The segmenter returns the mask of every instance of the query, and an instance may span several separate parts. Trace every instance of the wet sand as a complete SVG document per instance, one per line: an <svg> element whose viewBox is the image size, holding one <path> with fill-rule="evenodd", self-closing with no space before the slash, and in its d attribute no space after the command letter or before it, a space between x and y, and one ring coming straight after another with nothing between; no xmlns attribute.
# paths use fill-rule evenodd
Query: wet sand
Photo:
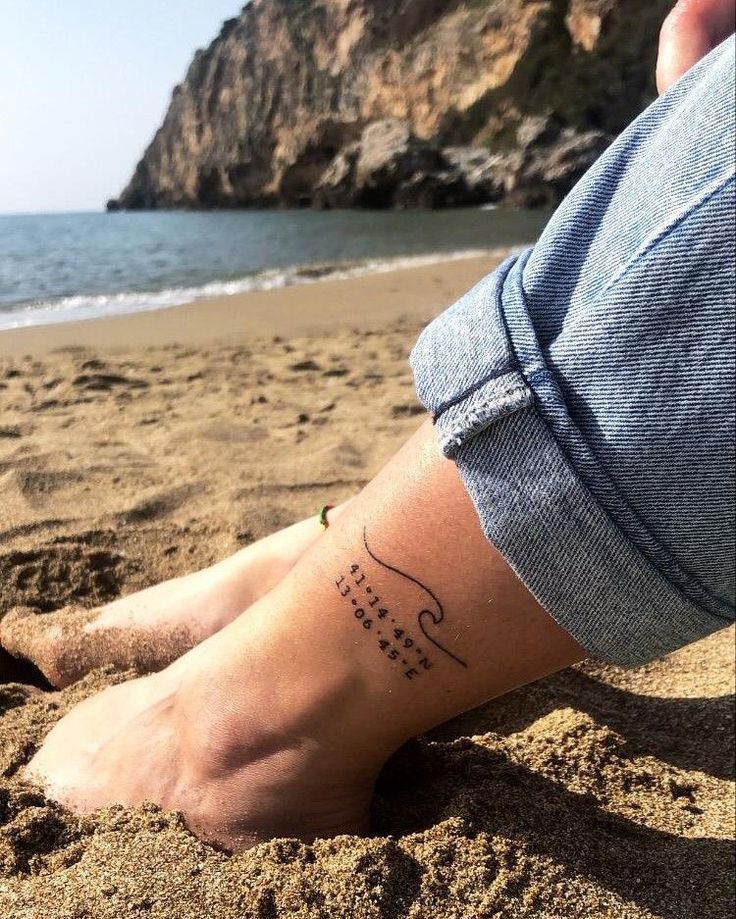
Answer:
<svg viewBox="0 0 736 919"><path fill-rule="evenodd" d="M375 800L372 837L302 843L280 839L233 858L200 844L175 816L151 808L110 810L79 820L22 783L18 773L46 732L70 705L114 678L100 672L62 693L38 689L39 675L0 654L0 915L18 919L102 919L141 915L166 919L248 919L354 917L358 919L505 919L509 917L731 917L733 908L734 769L733 756L734 631L730 629L666 659L629 673L595 663L575 668L475 710L405 747L385 769ZM15 605L32 606L42 614L74 603L89 608L160 580L198 568L359 489L420 422L406 356L421 325L484 274L491 261L471 260L346 281L334 281L122 318L0 334L0 617Z"/></svg>

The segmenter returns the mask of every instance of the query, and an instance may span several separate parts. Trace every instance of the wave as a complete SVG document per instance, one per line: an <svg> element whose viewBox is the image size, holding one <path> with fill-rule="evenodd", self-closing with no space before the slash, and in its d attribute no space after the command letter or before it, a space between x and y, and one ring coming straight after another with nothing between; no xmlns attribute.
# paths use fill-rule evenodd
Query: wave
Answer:
<svg viewBox="0 0 736 919"><path fill-rule="evenodd" d="M0 307L0 331L31 326L62 323L164 309L204 299L275 289L330 280L348 279L406 268L419 267L477 257L498 257L519 251L521 247L504 247L492 249L470 249L444 253L435 253L329 264L312 264L265 270L233 280L210 282L199 286L173 287L155 291L132 291L108 294L67 296L53 300L42 300L15 305Z"/></svg>

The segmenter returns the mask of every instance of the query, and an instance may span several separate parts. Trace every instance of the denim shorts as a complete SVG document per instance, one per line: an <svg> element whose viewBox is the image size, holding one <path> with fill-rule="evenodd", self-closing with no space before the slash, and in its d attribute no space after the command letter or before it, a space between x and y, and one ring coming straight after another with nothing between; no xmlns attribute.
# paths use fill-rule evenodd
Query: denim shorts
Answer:
<svg viewBox="0 0 736 919"><path fill-rule="evenodd" d="M455 460L485 533L547 612L591 654L625 665L643 664L734 621L735 530L736 224L734 125L734 38L713 51L645 111L603 155L560 206L536 245L506 262L424 330L411 357L419 397L434 419L442 452Z"/></svg>

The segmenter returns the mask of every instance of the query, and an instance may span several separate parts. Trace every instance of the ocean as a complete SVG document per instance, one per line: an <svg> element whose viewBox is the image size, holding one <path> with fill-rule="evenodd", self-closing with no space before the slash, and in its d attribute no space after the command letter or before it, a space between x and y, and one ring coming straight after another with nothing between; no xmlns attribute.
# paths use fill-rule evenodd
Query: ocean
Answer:
<svg viewBox="0 0 736 919"><path fill-rule="evenodd" d="M0 330L165 308L202 298L361 274L487 252L500 247L519 246L536 240L548 216L543 212L502 209L467 209L438 211L268 211L96 213L0 216Z"/></svg>

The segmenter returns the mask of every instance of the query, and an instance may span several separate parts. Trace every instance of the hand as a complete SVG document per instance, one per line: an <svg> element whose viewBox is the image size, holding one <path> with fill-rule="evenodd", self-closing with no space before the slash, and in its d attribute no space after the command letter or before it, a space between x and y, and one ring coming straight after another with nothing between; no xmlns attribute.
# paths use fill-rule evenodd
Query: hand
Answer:
<svg viewBox="0 0 736 919"><path fill-rule="evenodd" d="M736 5L733 0L679 0L664 22L660 35L659 54L657 65L657 86L660 94L666 90L688 70L735 31Z"/></svg>

